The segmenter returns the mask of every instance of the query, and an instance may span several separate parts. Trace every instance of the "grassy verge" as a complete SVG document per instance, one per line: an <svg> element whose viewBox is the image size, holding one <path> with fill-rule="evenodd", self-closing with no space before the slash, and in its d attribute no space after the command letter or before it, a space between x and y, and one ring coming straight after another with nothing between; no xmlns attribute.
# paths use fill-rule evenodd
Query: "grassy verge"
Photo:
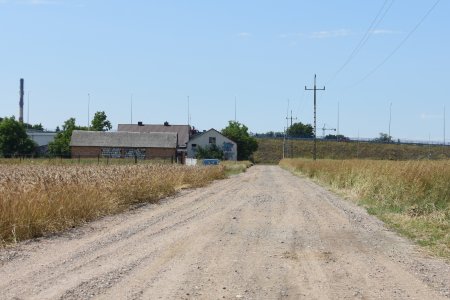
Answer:
<svg viewBox="0 0 450 300"><path fill-rule="evenodd" d="M246 170L254 164L249 161L223 161L222 160L221 165L223 165L225 169L225 174L228 176L238 174L246 171Z"/></svg>
<svg viewBox="0 0 450 300"><path fill-rule="evenodd" d="M225 178L225 167L221 166L195 167L188 167L177 165L153 165L149 164L135 165L50 165L40 163L38 164L2 164L0 176L0 246L60 231L106 215L121 212L138 203L155 203L161 198L172 195L182 188L203 186L217 179Z"/></svg>
<svg viewBox="0 0 450 300"><path fill-rule="evenodd" d="M368 212L377 216L389 226L428 249L436 255L450 259L450 160L434 161L409 161L339 160L322 160L314 161L302 159L285 159L280 162L281 166L292 171L301 173L348 195L358 203L366 208Z"/></svg>

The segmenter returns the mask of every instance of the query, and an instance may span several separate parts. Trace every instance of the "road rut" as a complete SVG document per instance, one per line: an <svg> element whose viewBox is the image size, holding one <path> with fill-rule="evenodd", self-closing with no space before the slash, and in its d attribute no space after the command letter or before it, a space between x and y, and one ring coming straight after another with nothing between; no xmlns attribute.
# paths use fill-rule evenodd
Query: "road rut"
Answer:
<svg viewBox="0 0 450 300"><path fill-rule="evenodd" d="M0 250L0 299L266 299L450 299L450 266L445 261L430 257L406 240L385 228L383 224L360 208L344 200L307 179L294 176L277 166L254 166L244 173L200 189L182 191L177 196L166 199L157 205L146 205L123 214L108 217L61 234L23 243L11 248Z"/></svg>

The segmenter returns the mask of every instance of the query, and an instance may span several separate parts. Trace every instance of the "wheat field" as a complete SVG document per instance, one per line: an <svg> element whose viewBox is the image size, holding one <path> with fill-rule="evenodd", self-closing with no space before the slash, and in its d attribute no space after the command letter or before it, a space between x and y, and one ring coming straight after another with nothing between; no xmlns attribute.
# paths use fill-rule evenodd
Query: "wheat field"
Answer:
<svg viewBox="0 0 450 300"><path fill-rule="evenodd" d="M20 164L0 164L0 246L60 231L106 215L121 212L138 203L154 203L164 197L172 195L182 188L203 186L217 179L225 178L225 170L224 166L190 167L178 165L156 165L152 164L134 165L82 165Z"/></svg>
<svg viewBox="0 0 450 300"><path fill-rule="evenodd" d="M303 159L285 159L280 162L281 166L292 171L300 173L327 185L349 197L367 208L368 212L376 215L390 226L422 245L426 247L436 254L450 259L450 160L432 161L397 161L375 160L319 160L315 161Z"/></svg>

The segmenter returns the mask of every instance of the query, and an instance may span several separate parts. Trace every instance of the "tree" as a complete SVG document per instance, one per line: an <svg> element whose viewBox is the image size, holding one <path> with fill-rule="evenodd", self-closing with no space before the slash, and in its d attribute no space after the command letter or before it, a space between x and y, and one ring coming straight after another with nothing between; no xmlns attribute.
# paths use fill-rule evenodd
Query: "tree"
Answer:
<svg viewBox="0 0 450 300"><path fill-rule="evenodd" d="M24 123L25 128L27 129L31 129L40 131L44 131L43 125L41 123L32 125L33 124Z"/></svg>
<svg viewBox="0 0 450 300"><path fill-rule="evenodd" d="M96 112L92 121L91 122L91 130L96 131L107 131L112 129L112 126L109 120L107 120L107 117L105 112L103 111L100 111Z"/></svg>
<svg viewBox="0 0 450 300"><path fill-rule="evenodd" d="M217 146L218 145L212 144L209 146L205 146L207 147L203 148L199 146L198 147L196 154L196 158L199 159L218 159L222 160L224 157L224 151Z"/></svg>
<svg viewBox="0 0 450 300"><path fill-rule="evenodd" d="M75 118L71 118L64 122L62 127L62 131L58 132L53 142L49 143L49 151L52 155L59 156L70 156L70 143L73 130L87 130L87 127L77 126Z"/></svg>
<svg viewBox="0 0 450 300"><path fill-rule="evenodd" d="M291 137L304 138L313 138L314 136L313 127L309 124L304 124L300 122L292 124L287 130L287 135Z"/></svg>
<svg viewBox="0 0 450 300"><path fill-rule="evenodd" d="M237 158L239 160L247 160L251 159L252 154L258 149L258 144L255 138L250 136L248 132L248 127L235 121L229 121L229 125L226 128L222 129L222 134L233 141L237 144L237 149L238 153Z"/></svg>
<svg viewBox="0 0 450 300"><path fill-rule="evenodd" d="M347 141L349 140L349 138L344 136L345 135L338 134L340 135L338 135L329 134L325 136L324 139L329 140Z"/></svg>
<svg viewBox="0 0 450 300"><path fill-rule="evenodd" d="M0 122L0 153L5 157L9 157L17 155L27 155L33 153L36 146L36 144L30 139L26 133L26 130L23 124L15 120L15 117L5 118Z"/></svg>
<svg viewBox="0 0 450 300"><path fill-rule="evenodd" d="M392 136L388 135L390 134L384 133L379 133L380 136L379 137L374 139L373 141L375 142L384 143L393 143Z"/></svg>

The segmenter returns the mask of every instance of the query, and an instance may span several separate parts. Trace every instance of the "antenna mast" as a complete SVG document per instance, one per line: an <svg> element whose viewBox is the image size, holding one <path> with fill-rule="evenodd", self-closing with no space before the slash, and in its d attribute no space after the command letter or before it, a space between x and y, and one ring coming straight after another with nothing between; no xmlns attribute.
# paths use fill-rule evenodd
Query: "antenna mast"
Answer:
<svg viewBox="0 0 450 300"><path fill-rule="evenodd" d="M132 125L133 123L133 94L131 94L130 105L130 119Z"/></svg>
<svg viewBox="0 0 450 300"><path fill-rule="evenodd" d="M27 96L27 126L30 126L29 121L29 114L30 100L29 101L30 97L30 91L28 91Z"/></svg>

